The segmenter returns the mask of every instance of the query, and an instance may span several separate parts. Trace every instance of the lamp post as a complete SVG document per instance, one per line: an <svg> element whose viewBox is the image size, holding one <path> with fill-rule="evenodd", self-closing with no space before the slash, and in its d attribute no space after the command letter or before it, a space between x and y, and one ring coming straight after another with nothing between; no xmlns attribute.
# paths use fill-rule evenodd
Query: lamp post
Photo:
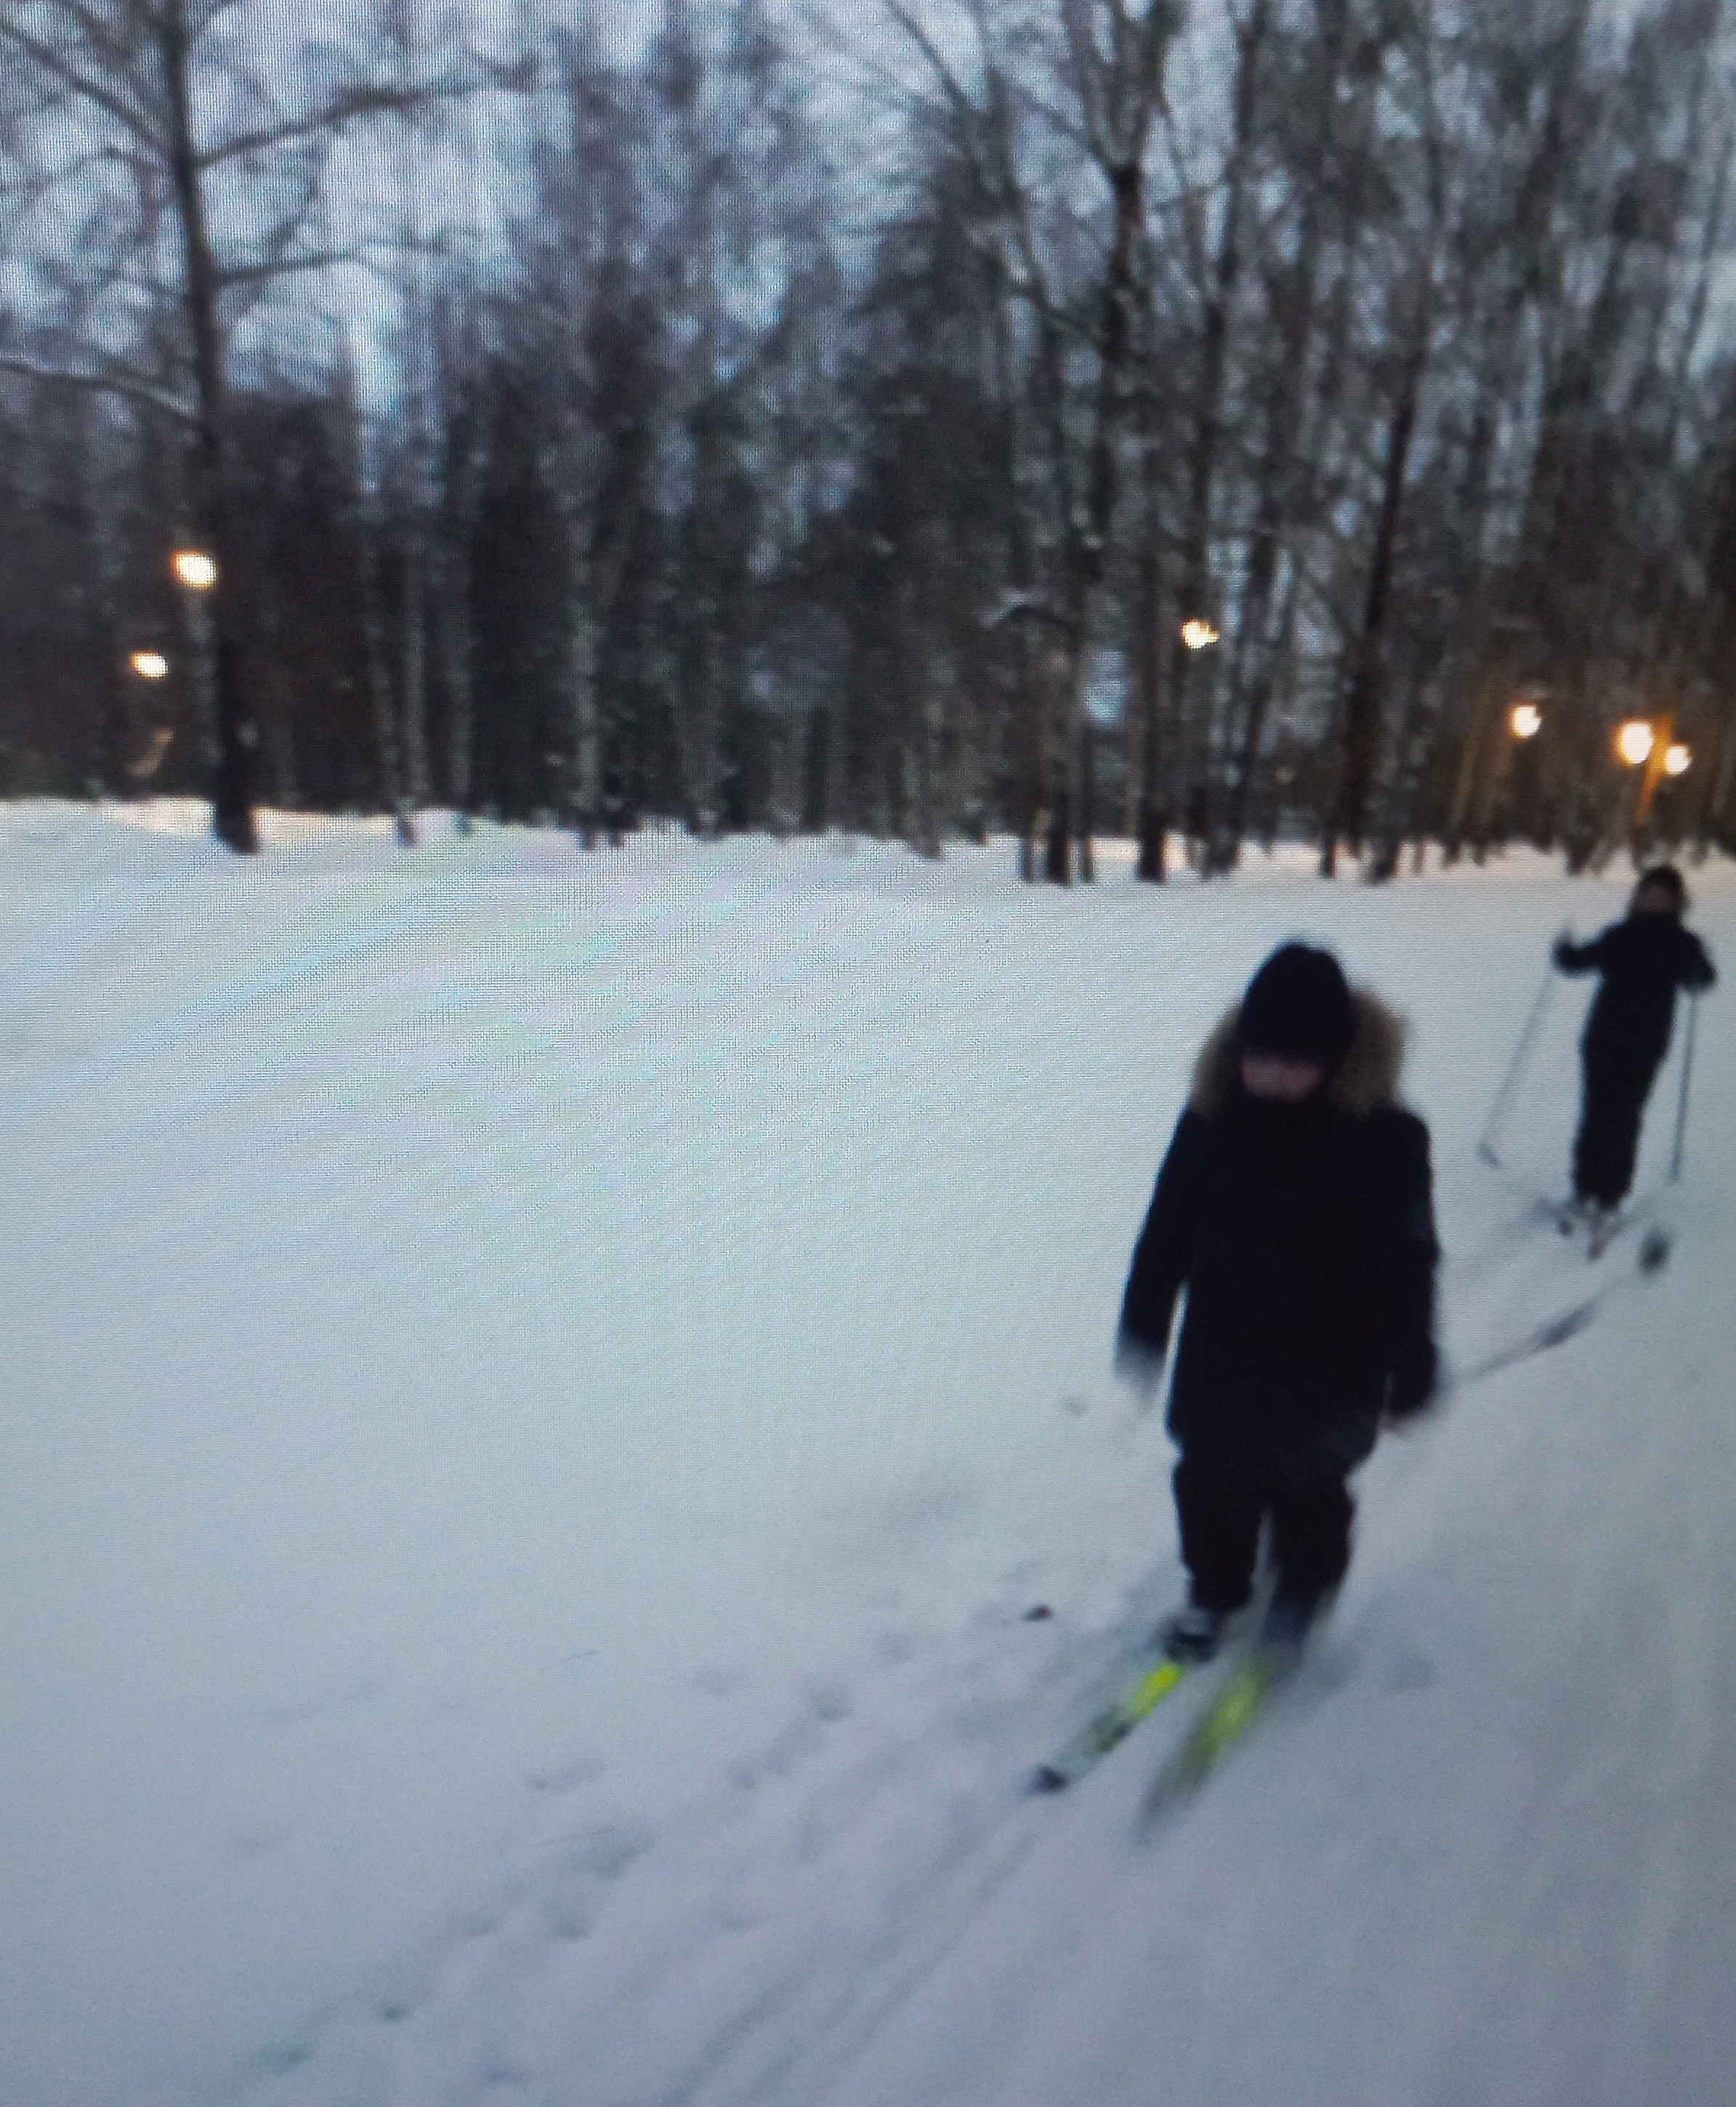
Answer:
<svg viewBox="0 0 1736 2107"><path fill-rule="evenodd" d="M1537 819L1538 791L1536 743L1545 721L1536 689L1521 690L1509 711L1505 727L1507 734L1491 757L1491 779L1482 799L1473 851L1474 861L1482 864L1492 839L1504 842L1516 826L1531 840L1540 840Z"/></svg>
<svg viewBox="0 0 1736 2107"><path fill-rule="evenodd" d="M151 725L142 748L121 761L124 775L142 789L157 772L173 737L173 727L159 722ZM151 689L166 681L171 670L169 659L160 651L149 647L133 650L126 663L133 676ZM133 712L128 709L124 737L128 747L133 744Z"/></svg>
<svg viewBox="0 0 1736 2107"><path fill-rule="evenodd" d="M1693 758L1688 748L1674 739L1675 718L1672 710L1652 721L1636 717L1626 721L1617 729L1616 750L1624 763L1640 772L1633 821L1633 847L1636 858L1643 851L1649 829L1657 789L1666 775L1673 776L1684 773Z"/></svg>
<svg viewBox="0 0 1736 2107"><path fill-rule="evenodd" d="M218 574L216 564L209 555L196 549L187 548L176 551L172 559L172 568L179 582L191 591L200 592L209 591L216 584Z"/></svg>
<svg viewBox="0 0 1736 2107"><path fill-rule="evenodd" d="M1643 793L1642 822L1649 822L1656 793L1686 775L1692 766L1693 757L1689 747L1667 736L1660 740L1653 755ZM1675 840L1680 829L1677 802L1673 797L1666 797L1662 830L1666 838Z"/></svg>
<svg viewBox="0 0 1736 2107"><path fill-rule="evenodd" d="M184 605L193 654L195 690L201 736L208 765L215 767L218 757L215 654L212 620L206 597L218 583L218 567L210 555L201 549L188 546L177 550L171 557L171 571L184 591Z"/></svg>
<svg viewBox="0 0 1736 2107"><path fill-rule="evenodd" d="M1656 731L1649 720L1635 717L1624 721L1615 735L1615 753L1624 766L1635 771L1636 779L1629 832L1630 851L1638 858L1643 849L1652 800L1652 791L1661 759Z"/></svg>
<svg viewBox="0 0 1736 2107"><path fill-rule="evenodd" d="M1212 875L1213 852L1210 787L1211 761L1209 744L1207 748L1206 775L1192 786L1182 818L1190 862L1197 859L1206 876ZM1218 643L1221 633L1209 620L1196 615L1180 626L1180 639L1189 651L1199 654Z"/></svg>

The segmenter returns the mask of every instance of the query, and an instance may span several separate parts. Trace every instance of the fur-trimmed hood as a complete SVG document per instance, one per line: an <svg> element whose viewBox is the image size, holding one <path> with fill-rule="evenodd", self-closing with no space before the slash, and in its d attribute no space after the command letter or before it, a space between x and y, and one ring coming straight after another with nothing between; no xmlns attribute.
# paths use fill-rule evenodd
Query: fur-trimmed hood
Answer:
<svg viewBox="0 0 1736 2107"><path fill-rule="evenodd" d="M1339 1112L1353 1117L1365 1117L1399 1103L1398 1088L1403 1062L1406 1029L1405 1021L1365 988L1352 991L1353 1034L1350 1048L1327 1085L1327 1100ZM1206 1042L1196 1061L1189 1100L1190 1109L1209 1121L1221 1110L1235 1080L1239 1056L1236 1039L1239 1006L1228 1011Z"/></svg>

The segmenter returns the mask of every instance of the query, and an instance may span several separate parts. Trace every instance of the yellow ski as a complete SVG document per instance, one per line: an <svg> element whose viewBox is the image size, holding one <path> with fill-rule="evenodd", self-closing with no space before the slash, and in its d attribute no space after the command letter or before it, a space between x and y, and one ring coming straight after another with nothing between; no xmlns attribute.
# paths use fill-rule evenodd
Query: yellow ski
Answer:
<svg viewBox="0 0 1736 2107"><path fill-rule="evenodd" d="M1294 1664L1294 1652L1266 1647L1255 1649L1232 1667L1225 1682L1155 1779L1144 1804L1141 1819L1147 1826L1191 1799L1221 1763L1242 1741L1262 1713L1274 1691L1286 1679Z"/></svg>
<svg viewBox="0 0 1736 2107"><path fill-rule="evenodd" d="M1032 1777L1032 1790L1052 1793L1067 1787L1117 1745L1181 1683L1190 1672L1189 1665L1167 1656L1144 1673L1112 1703L1094 1717L1052 1761L1040 1765Z"/></svg>

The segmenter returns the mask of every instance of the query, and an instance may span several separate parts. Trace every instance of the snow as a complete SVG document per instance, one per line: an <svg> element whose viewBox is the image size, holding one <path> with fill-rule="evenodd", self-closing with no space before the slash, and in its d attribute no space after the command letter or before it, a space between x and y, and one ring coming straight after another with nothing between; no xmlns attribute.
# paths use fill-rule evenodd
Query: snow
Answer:
<svg viewBox="0 0 1736 2107"><path fill-rule="evenodd" d="M1570 883L1529 855L1380 888L1320 883L1289 853L1221 884L1140 887L1113 847L1096 888L1022 888L1005 842L929 863L884 845L647 837L589 856L560 834L435 824L412 855L381 824L267 818L265 853L240 863L205 839L203 807L0 806L0 1121L8 1184L1 1469L0 2096L17 2107L1650 2107L1728 2098L1736 1878L1736 1673L1724 1613L1736 1593L1736 1415L1729 1408L1736 1054L1718 991L1702 1013L1686 1179L1666 1184L1676 1070L1658 1086L1639 1184L1678 1236L1668 1269L1643 1281L1619 1242L1597 1274L1525 1215L1563 1177L1585 983L1556 996L1492 1174L1473 1145L1562 924L1589 932L1621 910L1626 874ZM1025 1776L1106 1692L1178 1588L1164 1436L1107 1370L1124 1266L1198 1043L1274 941L1324 937L1413 1020L1409 1094L1433 1125L1449 1358L1463 1368L1608 1280L1598 1319L1553 1353L1473 1385L1366 1468L1352 1578L1304 1676L1182 1821L1136 1841L1142 1791L1185 1714L1185 1692L1063 1799L1026 1797ZM1693 923L1736 968L1736 871L1699 871Z"/></svg>

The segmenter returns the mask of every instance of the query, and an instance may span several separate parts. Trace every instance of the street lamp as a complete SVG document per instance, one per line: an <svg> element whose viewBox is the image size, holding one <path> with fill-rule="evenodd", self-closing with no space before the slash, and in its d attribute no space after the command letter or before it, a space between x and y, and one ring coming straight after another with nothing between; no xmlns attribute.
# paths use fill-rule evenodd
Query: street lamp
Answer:
<svg viewBox="0 0 1736 2107"><path fill-rule="evenodd" d="M1219 641L1219 631L1208 621L1195 617L1183 624L1180 633L1184 644L1191 650L1198 651Z"/></svg>
<svg viewBox="0 0 1736 2107"><path fill-rule="evenodd" d="M1514 706L1510 714L1509 723L1513 736L1519 739L1528 739L1536 735L1541 727L1543 721L1542 712L1535 703L1522 702Z"/></svg>
<svg viewBox="0 0 1736 2107"><path fill-rule="evenodd" d="M1678 777L1687 772L1692 763L1691 750L1684 744L1673 744L1667 748L1662 764L1665 773L1672 777Z"/></svg>
<svg viewBox="0 0 1736 2107"><path fill-rule="evenodd" d="M1647 720L1635 718L1624 722L1617 734L1616 749L1623 763L1635 767L1644 765L1651 756L1655 743L1655 735L1652 726Z"/></svg>
<svg viewBox="0 0 1736 2107"><path fill-rule="evenodd" d="M132 654L128 663L135 676L149 681L160 681L166 677L169 670L169 660L160 653L152 650L138 650Z"/></svg>
<svg viewBox="0 0 1736 2107"><path fill-rule="evenodd" d="M218 755L216 644L212 613L206 598L218 581L218 566L211 555L195 547L184 547L173 552L170 564L175 577L187 591L183 606L192 649L194 685L201 735L208 764L215 766Z"/></svg>
<svg viewBox="0 0 1736 2107"><path fill-rule="evenodd" d="M194 548L176 551L172 559L172 567L176 576L182 585L195 591L206 591L215 585L218 574L215 561L208 555Z"/></svg>

